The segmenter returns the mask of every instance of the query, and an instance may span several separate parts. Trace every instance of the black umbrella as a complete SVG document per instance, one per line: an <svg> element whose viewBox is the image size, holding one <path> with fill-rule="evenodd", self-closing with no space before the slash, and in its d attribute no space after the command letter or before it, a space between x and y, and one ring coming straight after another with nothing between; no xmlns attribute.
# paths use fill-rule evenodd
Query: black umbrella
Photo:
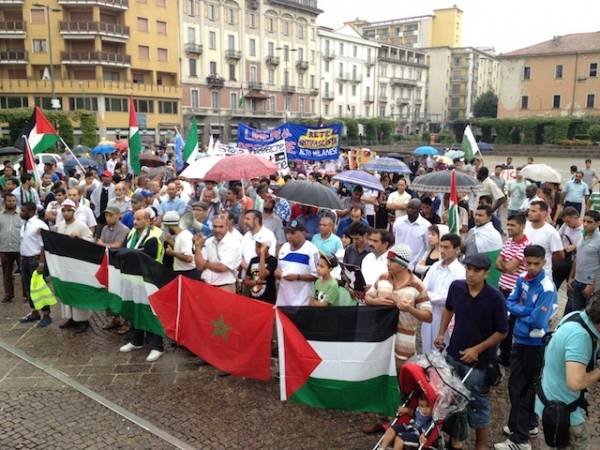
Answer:
<svg viewBox="0 0 600 450"><path fill-rule="evenodd" d="M19 155L23 154L23 150L20 149L15 147L9 146L5 147L0 148L0 156L4 156Z"/></svg>
<svg viewBox="0 0 600 450"><path fill-rule="evenodd" d="M433 172L415 178L410 187L412 190L424 192L439 192L450 193L450 183L451 171L449 170ZM475 178L458 171L456 173L457 191L463 193L478 192L481 188L481 183Z"/></svg>
<svg viewBox="0 0 600 450"><path fill-rule="evenodd" d="M344 208L340 198L330 189L316 182L302 181L289 181L275 192L275 196L283 198L289 201L315 207L332 209L337 210Z"/></svg>
<svg viewBox="0 0 600 450"><path fill-rule="evenodd" d="M74 154L78 155L86 153L90 153L91 149L88 147L84 145L78 144L80 145L76 145L72 150Z"/></svg>
<svg viewBox="0 0 600 450"><path fill-rule="evenodd" d="M156 155L152 153L142 153L140 156L140 164L141 166L152 167L161 167L163 166L167 164L161 159L161 158Z"/></svg>

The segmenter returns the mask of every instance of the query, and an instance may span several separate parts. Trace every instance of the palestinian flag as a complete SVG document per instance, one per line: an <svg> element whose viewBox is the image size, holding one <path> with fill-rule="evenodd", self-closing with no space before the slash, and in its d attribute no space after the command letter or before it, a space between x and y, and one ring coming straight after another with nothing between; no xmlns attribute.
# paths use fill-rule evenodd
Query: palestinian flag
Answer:
<svg viewBox="0 0 600 450"><path fill-rule="evenodd" d="M128 164L129 172L137 176L141 174L140 158L141 148L141 143L138 120L134 102L132 97L130 97L129 112L129 119L128 160Z"/></svg>
<svg viewBox="0 0 600 450"><path fill-rule="evenodd" d="M146 330L164 336L164 331L159 319L154 315L147 297L175 278L175 274L140 251L121 249L108 251L103 247L87 241L48 231L42 231L46 261L56 296L65 304L83 309L98 310L109 309L131 321L135 328Z"/></svg>
<svg viewBox="0 0 600 450"><path fill-rule="evenodd" d="M198 155L198 139L197 122L195 116L192 119L192 120L183 151L183 158L185 162L189 164L193 163L196 159Z"/></svg>
<svg viewBox="0 0 600 450"><path fill-rule="evenodd" d="M398 320L398 308L382 307L279 307L277 311L277 327L279 347L280 381L280 398L315 407L379 413L393 416L399 403L399 397L394 350L395 336Z"/></svg>
<svg viewBox="0 0 600 450"><path fill-rule="evenodd" d="M490 262L490 268L486 279L487 283L497 288L499 279L501 273L496 267L495 262L502 248L503 244L502 238L500 234L494 227L491 221L484 225L472 228L469 232L475 236L475 241L477 252L485 255Z"/></svg>
<svg viewBox="0 0 600 450"><path fill-rule="evenodd" d="M460 229L460 219L458 201L458 197L456 177L456 172L454 168L451 173L451 185L448 214L448 222L449 232L452 233L458 234Z"/></svg>
<svg viewBox="0 0 600 450"><path fill-rule="evenodd" d="M24 161L25 171L28 173L32 173L34 177L36 183L41 184L41 180L40 177L32 150L27 139L24 134L22 137L25 144L24 157Z"/></svg>
<svg viewBox="0 0 600 450"><path fill-rule="evenodd" d="M462 142L462 146L464 153L464 157L465 161L469 161L473 159L476 154L480 152L469 124L467 125L464 130Z"/></svg>
<svg viewBox="0 0 600 450"><path fill-rule="evenodd" d="M40 108L36 106L29 121L24 126L20 133L15 146L24 151L26 150L25 138L27 140L33 154L41 153L55 146L59 138L58 134L50 122L45 116Z"/></svg>

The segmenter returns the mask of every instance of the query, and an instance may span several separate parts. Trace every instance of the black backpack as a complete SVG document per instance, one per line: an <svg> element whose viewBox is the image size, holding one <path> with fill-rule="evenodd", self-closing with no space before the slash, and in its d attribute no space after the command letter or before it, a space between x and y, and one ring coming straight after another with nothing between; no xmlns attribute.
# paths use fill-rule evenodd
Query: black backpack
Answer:
<svg viewBox="0 0 600 450"><path fill-rule="evenodd" d="M587 415L587 402L585 398L586 389L581 390L578 398L574 401L568 404L560 401L552 400L548 400L543 391L541 383L541 377L542 369L537 385L537 394L544 406L542 417L543 430L546 444L551 447L558 448L562 448L568 446L570 438L569 432L570 424L570 414L579 407L583 408ZM594 369L597 346L597 338L584 321L579 313L570 316L564 320L563 324L567 322L576 322L587 331L591 338L592 342L592 356L587 366L586 371L590 371ZM554 332L545 334L544 342L547 347Z"/></svg>

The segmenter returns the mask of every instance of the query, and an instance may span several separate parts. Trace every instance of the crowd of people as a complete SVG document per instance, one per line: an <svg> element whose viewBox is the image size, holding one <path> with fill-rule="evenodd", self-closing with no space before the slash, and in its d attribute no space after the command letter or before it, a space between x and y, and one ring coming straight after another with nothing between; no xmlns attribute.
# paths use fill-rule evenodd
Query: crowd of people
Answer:
<svg viewBox="0 0 600 450"><path fill-rule="evenodd" d="M451 234L448 225L449 193L412 191L414 177L447 167L438 165L432 157L409 159L410 174L378 174L384 191L334 181L319 163L291 163L289 174L221 184L208 180L186 180L169 170L144 169L142 175L133 178L117 152L98 169L65 173L53 163L44 165L39 185L30 173L17 176L10 161L5 161L0 183L3 194L0 206L0 252L3 274L4 304L15 301L14 272L20 271L23 293L31 311L20 320L44 328L52 323L50 308L34 309L37 292L29 290L32 272L43 269L44 259L40 230L51 230L112 248L139 250L174 271L223 289L276 305L318 307L387 305L399 309L395 354L398 368L418 352L442 351L460 378L470 373L464 382L473 395L466 411L446 422L451 448L463 448L470 428L475 429L475 448L486 449L491 421L490 388L498 383L501 365L507 367L510 409L503 431L508 439L493 446L499 450L530 450L530 438L538 434L539 417L552 401L564 402L569 416L569 449L588 449L582 391L600 379L600 369L594 368L596 340L600 338L600 302L594 301L600 275L600 193L593 191L598 179L589 159L582 170L572 167L572 177L563 185L526 180L510 158L491 173L481 160L455 160L452 168L476 176L482 188L475 194L461 196L459 204L460 228ZM343 208L334 211L290 202L277 196L277 189L293 178L319 183L339 195ZM136 328L108 310L107 328L127 337L120 351L129 352L150 345L147 361L156 361L165 351L162 337ZM89 329L90 311L62 305L60 328L83 334ZM564 311L558 309L557 290L565 283L569 297ZM563 318L544 352L553 316ZM381 430L380 423L365 425L365 433ZM338 171L347 167L349 161L342 156L338 162ZM394 439L389 432L385 443Z"/></svg>

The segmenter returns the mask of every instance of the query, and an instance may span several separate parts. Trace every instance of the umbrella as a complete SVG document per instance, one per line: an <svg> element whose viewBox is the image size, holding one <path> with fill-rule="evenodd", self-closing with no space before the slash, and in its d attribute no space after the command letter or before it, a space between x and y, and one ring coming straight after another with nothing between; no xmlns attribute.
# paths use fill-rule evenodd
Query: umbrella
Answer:
<svg viewBox="0 0 600 450"><path fill-rule="evenodd" d="M120 140L115 143L115 148L119 151L126 151L128 148L128 142L126 141Z"/></svg>
<svg viewBox="0 0 600 450"><path fill-rule="evenodd" d="M441 163L447 165L452 165L453 163L453 159L445 155L439 155L435 157L436 161L436 162Z"/></svg>
<svg viewBox="0 0 600 450"><path fill-rule="evenodd" d="M180 175L181 177L189 179L203 179L208 171L219 161L225 157L220 155L216 155L214 156L209 156L202 158L196 160L183 170Z"/></svg>
<svg viewBox="0 0 600 450"><path fill-rule="evenodd" d="M152 153L142 153L140 156L140 166L153 167L161 167L165 165L166 164L161 158L156 155Z"/></svg>
<svg viewBox="0 0 600 450"><path fill-rule="evenodd" d="M92 153L93 155L102 154L110 154L115 152L116 148L114 142L110 141L101 141L97 146L92 149Z"/></svg>
<svg viewBox="0 0 600 450"><path fill-rule="evenodd" d="M436 192L450 193L450 180L452 171L448 170L433 172L415 178L410 187L415 191L428 192ZM457 192L466 193L478 192L481 188L481 183L473 177L457 171L456 176Z"/></svg>
<svg viewBox="0 0 600 450"><path fill-rule="evenodd" d="M491 144L483 142L478 142L477 145L480 151L491 151L493 150L493 146Z"/></svg>
<svg viewBox="0 0 600 450"><path fill-rule="evenodd" d="M87 158L78 158L80 164L84 167L92 167L96 168L97 166L97 162L91 159ZM74 168L78 166L77 162L73 157L65 162L64 163L64 168L65 170L69 170Z"/></svg>
<svg viewBox="0 0 600 450"><path fill-rule="evenodd" d="M279 167L268 159L263 157L251 154L240 154L224 158L217 162L205 175L205 179L216 181L218 182L236 180L249 180L257 177L268 176L277 172Z"/></svg>
<svg viewBox="0 0 600 450"><path fill-rule="evenodd" d="M362 170L383 172L402 173L407 174L411 173L410 168L403 162L393 158L387 157L377 157L362 165L361 168Z"/></svg>
<svg viewBox="0 0 600 450"><path fill-rule="evenodd" d="M72 152L76 155L85 154L83 153L88 153L92 150L90 148L84 145L79 144L72 149Z"/></svg>
<svg viewBox="0 0 600 450"><path fill-rule="evenodd" d="M338 196L330 189L316 182L302 181L289 181L275 192L276 196L285 199L289 201L319 208L327 208L336 210L343 209L343 204Z"/></svg>
<svg viewBox="0 0 600 450"><path fill-rule="evenodd" d="M460 159L464 157L464 151L458 150L449 150L443 155L451 160Z"/></svg>
<svg viewBox="0 0 600 450"><path fill-rule="evenodd" d="M436 148L429 146L419 146L421 147L416 148L414 152L415 155L424 156L431 155L431 156L440 154Z"/></svg>
<svg viewBox="0 0 600 450"><path fill-rule="evenodd" d="M522 168L520 173L524 178L532 180L538 182L561 183L561 176L556 170L549 166L545 164L528 164Z"/></svg>
<svg viewBox="0 0 600 450"><path fill-rule="evenodd" d="M4 147L0 148L0 156L2 156L21 155L23 152L23 150L10 146L6 146L8 147Z"/></svg>
<svg viewBox="0 0 600 450"><path fill-rule="evenodd" d="M340 173L332 178L336 180L364 187L365 188L384 192L384 189L380 182L378 178L373 175L368 173L363 170L349 170Z"/></svg>

